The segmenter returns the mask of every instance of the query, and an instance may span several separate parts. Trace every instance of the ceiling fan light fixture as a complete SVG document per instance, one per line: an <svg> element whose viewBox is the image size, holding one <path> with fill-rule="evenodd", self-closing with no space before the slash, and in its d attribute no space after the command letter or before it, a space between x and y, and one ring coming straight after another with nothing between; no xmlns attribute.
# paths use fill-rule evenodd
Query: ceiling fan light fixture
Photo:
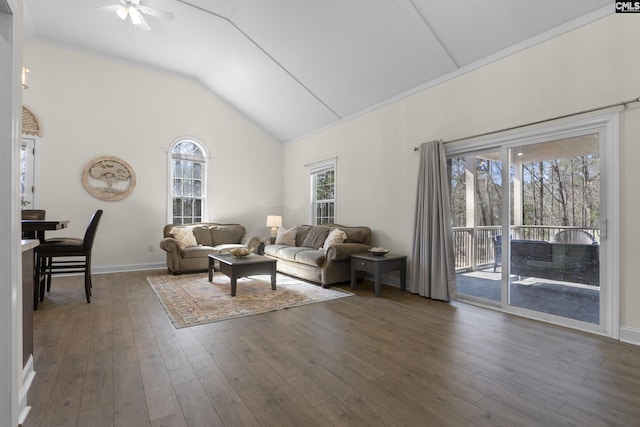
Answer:
<svg viewBox="0 0 640 427"><path fill-rule="evenodd" d="M128 8L124 6L119 6L121 7L116 10L116 14L123 20L125 20L126 19L128 14L129 14L129 10Z"/></svg>
<svg viewBox="0 0 640 427"><path fill-rule="evenodd" d="M129 28L135 27L136 28L143 31L150 31L150 27L145 18L145 14L168 20L173 20L173 13L166 11L141 5L141 0L119 0L120 4L116 4L100 7L99 9L107 10L110 12L115 12L120 19L125 21L129 19Z"/></svg>
<svg viewBox="0 0 640 427"><path fill-rule="evenodd" d="M129 14L131 18L131 21L133 25L140 25L142 22L142 18L140 13L137 9L133 7L129 9Z"/></svg>

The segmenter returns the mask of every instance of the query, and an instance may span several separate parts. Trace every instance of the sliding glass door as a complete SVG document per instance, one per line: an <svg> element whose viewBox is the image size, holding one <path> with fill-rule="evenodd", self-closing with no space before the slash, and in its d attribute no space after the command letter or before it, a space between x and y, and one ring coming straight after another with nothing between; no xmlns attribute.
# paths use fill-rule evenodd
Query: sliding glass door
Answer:
<svg viewBox="0 0 640 427"><path fill-rule="evenodd" d="M450 192L453 232L456 263L458 293L474 300L495 305L502 301L502 294L499 244L502 232L503 169L500 150L492 150L474 152L448 158L448 167L450 179Z"/></svg>
<svg viewBox="0 0 640 427"><path fill-rule="evenodd" d="M616 223L617 186L609 171L614 170L617 160L617 115L484 141L476 141L447 149L458 293L461 300L497 307L508 312L611 335L616 328L617 308L617 260L614 243L617 239Z"/></svg>
<svg viewBox="0 0 640 427"><path fill-rule="evenodd" d="M510 210L511 214L509 252L508 304L511 306L598 325L600 321L600 179L601 175L599 133L589 133L582 135L522 145L508 149L510 181Z"/></svg>

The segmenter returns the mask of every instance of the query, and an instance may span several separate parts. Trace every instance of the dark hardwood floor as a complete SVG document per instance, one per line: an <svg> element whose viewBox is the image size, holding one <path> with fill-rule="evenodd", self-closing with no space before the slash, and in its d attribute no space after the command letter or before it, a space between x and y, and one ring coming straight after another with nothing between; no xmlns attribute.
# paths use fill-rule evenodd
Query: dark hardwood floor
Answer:
<svg viewBox="0 0 640 427"><path fill-rule="evenodd" d="M165 271L95 275L91 305L85 302L81 277L54 278L51 291L34 315L36 378L28 396L33 408L24 426L314 426L543 426L640 426L640 347L459 303L436 302L384 286L382 299L373 297L373 283L363 282L355 296L264 314L175 330L145 278Z"/></svg>

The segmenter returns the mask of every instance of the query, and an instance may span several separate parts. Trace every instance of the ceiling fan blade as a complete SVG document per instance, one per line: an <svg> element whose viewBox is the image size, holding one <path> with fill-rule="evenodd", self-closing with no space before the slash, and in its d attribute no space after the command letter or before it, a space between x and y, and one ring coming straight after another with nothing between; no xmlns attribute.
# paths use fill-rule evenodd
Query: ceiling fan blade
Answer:
<svg viewBox="0 0 640 427"><path fill-rule="evenodd" d="M136 10L139 21L140 22L134 22L133 17L132 15L132 23L133 23L140 29L144 31L150 31L151 29L142 14L137 11Z"/></svg>
<svg viewBox="0 0 640 427"><path fill-rule="evenodd" d="M174 19L174 15L170 12L141 5L138 9L143 13L154 16L162 18L170 21Z"/></svg>
<svg viewBox="0 0 640 427"><path fill-rule="evenodd" d="M111 12L115 12L118 16L120 19L124 20L128 17L129 12L128 8L122 5L109 5L111 6L98 7L97 9L105 10L106 11Z"/></svg>
<svg viewBox="0 0 640 427"><path fill-rule="evenodd" d="M107 6L104 6L96 8L98 9L110 12L115 11L116 11L121 8L123 8L123 6L121 5L111 5Z"/></svg>
<svg viewBox="0 0 640 427"><path fill-rule="evenodd" d="M119 6L115 11L118 16L119 17L123 20L125 20L126 19L128 14L130 14L130 9L127 7L123 6Z"/></svg>

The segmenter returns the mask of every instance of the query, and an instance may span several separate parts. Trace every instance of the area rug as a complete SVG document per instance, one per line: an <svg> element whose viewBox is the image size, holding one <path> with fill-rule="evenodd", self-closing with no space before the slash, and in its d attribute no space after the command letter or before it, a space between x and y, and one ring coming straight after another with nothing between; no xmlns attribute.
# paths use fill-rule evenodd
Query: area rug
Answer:
<svg viewBox="0 0 640 427"><path fill-rule="evenodd" d="M230 297L230 278L218 272L213 275L212 283L208 281L208 274L197 274L149 276L147 280L176 328L180 328L284 309L353 295L352 293L336 288L326 288L283 275L277 274L276 291L272 290L269 274L238 279L236 297Z"/></svg>

